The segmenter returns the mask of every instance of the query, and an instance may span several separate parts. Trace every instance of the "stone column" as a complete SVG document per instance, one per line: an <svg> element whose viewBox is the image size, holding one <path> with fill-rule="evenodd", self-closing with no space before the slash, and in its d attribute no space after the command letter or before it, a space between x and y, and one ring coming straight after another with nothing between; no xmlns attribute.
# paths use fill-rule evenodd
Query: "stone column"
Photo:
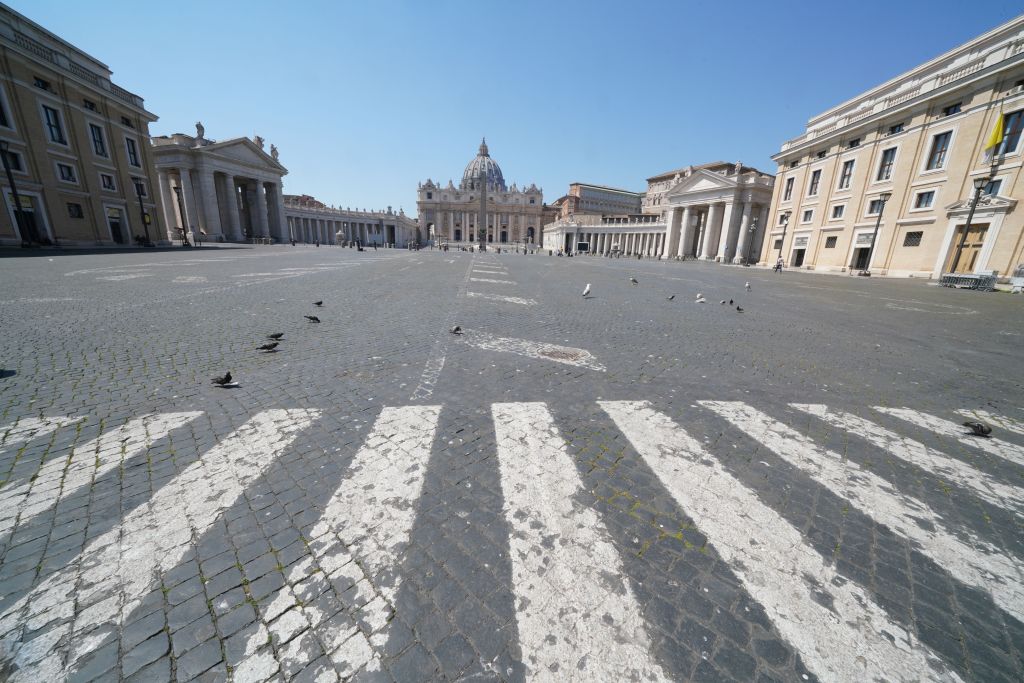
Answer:
<svg viewBox="0 0 1024 683"><path fill-rule="evenodd" d="M202 219L200 224L207 234L206 239L212 241L221 241L225 239L222 229L219 213L215 176L212 170L200 170L199 184L202 206Z"/></svg>
<svg viewBox="0 0 1024 683"><path fill-rule="evenodd" d="M181 225L175 218L176 214L170 198L169 177L165 170L157 170L157 181L159 189L159 195L163 210L163 218L168 241L172 241L179 237L174 228Z"/></svg>
<svg viewBox="0 0 1024 683"><path fill-rule="evenodd" d="M668 210L666 217L666 247L660 255L660 258L665 259L675 256L679 247L681 223L681 212L679 207L673 207Z"/></svg>
<svg viewBox="0 0 1024 683"><path fill-rule="evenodd" d="M225 207L228 220L231 239L238 241L244 241L244 233L242 229L238 201L238 193L235 177L229 174L225 174L223 184L224 191Z"/></svg>
<svg viewBox="0 0 1024 683"><path fill-rule="evenodd" d="M736 250L732 260L733 263L743 263L745 259L748 247L751 241L749 231L753 206L750 202L745 202L744 205L737 239Z"/></svg>
<svg viewBox="0 0 1024 683"><path fill-rule="evenodd" d="M674 256L685 256L690 255L693 241L693 212L691 206L685 206L682 211L682 216L678 243L674 251Z"/></svg>
<svg viewBox="0 0 1024 683"><path fill-rule="evenodd" d="M720 262L726 262L731 255L731 251L734 247L734 227L735 220L738 216L738 212L735 211L737 201L735 198L731 201L724 202L724 208L722 226L719 232L720 235L716 260Z"/></svg>
<svg viewBox="0 0 1024 683"><path fill-rule="evenodd" d="M268 217L268 207L264 184L258 178L255 182L256 204L255 210L254 231L255 236L262 237L269 237L270 233Z"/></svg>
<svg viewBox="0 0 1024 683"><path fill-rule="evenodd" d="M701 256L702 259L707 260L713 259L716 252L718 227L720 223L722 212L722 203L711 204L708 210L708 214L703 234L704 240Z"/></svg>

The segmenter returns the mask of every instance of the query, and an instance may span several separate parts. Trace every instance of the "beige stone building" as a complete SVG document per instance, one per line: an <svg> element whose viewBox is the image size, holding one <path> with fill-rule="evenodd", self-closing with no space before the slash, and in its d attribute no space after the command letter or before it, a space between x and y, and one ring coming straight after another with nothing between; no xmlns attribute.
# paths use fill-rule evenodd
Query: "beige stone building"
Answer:
<svg viewBox="0 0 1024 683"><path fill-rule="evenodd" d="M419 222L425 232L424 239L453 244L469 244L480 240L483 234L488 243L507 243L516 242L539 243L543 206L543 191L533 184L520 190L515 183L507 187L500 167L491 156L484 140L476 156L466 165L460 184L456 187L450 179L446 186L429 180L418 185L417 210ZM481 183L486 183L485 210L480 207ZM480 215L486 215L486 226L480 225Z"/></svg>
<svg viewBox="0 0 1024 683"><path fill-rule="evenodd" d="M374 211L329 206L308 195L284 195L285 218L292 238L301 243L340 244L346 243L364 246L378 246L396 248L404 248L417 242L417 220L405 215L403 209L396 212L389 206L386 210Z"/></svg>
<svg viewBox="0 0 1024 683"><path fill-rule="evenodd" d="M771 208L772 230L760 253L761 262L772 265L780 255L788 266L839 272L868 271L876 275L934 277L952 270L963 235L963 251L955 267L956 272L998 271L1005 276L1024 259L1024 215L1018 205L1024 195L1022 125L1024 114L1024 15L810 119L803 135L785 142L773 159L779 165ZM964 231L978 182L980 196L969 232ZM987 141L1000 121L1004 129L993 149L986 151Z"/></svg>
<svg viewBox="0 0 1024 683"><path fill-rule="evenodd" d="M558 206L559 218L565 219L574 214L605 215L627 215L640 213L644 193L586 183L575 182L570 184L568 193L553 202L551 206Z"/></svg>
<svg viewBox="0 0 1024 683"><path fill-rule="evenodd" d="M18 244L28 241L69 246L132 245L135 236L149 235L153 241L165 241L166 232L154 179L155 172L147 128L158 118L144 108L143 99L111 82L112 72L106 65L4 5L0 4L0 143L8 167L0 172L5 207L0 223L0 244ZM22 210L16 211L15 192Z"/></svg>

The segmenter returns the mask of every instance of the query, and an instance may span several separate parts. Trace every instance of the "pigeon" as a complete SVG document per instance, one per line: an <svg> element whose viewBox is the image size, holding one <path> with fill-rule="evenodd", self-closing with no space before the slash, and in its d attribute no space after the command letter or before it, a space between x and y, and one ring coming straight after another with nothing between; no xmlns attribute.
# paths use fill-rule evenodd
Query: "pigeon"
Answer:
<svg viewBox="0 0 1024 683"><path fill-rule="evenodd" d="M275 333L268 335L267 338L270 339L277 341L283 338L284 334L285 333Z"/></svg>
<svg viewBox="0 0 1024 683"><path fill-rule="evenodd" d="M706 303L706 299L702 298L704 297L700 297L694 301L696 302L694 303L702 304Z"/></svg>
<svg viewBox="0 0 1024 683"><path fill-rule="evenodd" d="M721 305L725 305L726 304L726 300L721 300L720 303Z"/></svg>
<svg viewBox="0 0 1024 683"><path fill-rule="evenodd" d="M463 330L460 326L456 325L457 326L452 327L450 331L452 334L459 335L463 334Z"/></svg>
<svg viewBox="0 0 1024 683"><path fill-rule="evenodd" d="M668 301L673 301L675 297L675 294L673 294L668 297L667 298Z"/></svg>
<svg viewBox="0 0 1024 683"><path fill-rule="evenodd" d="M271 342L260 346L257 350L263 351L270 352L275 350L279 343L276 341Z"/></svg>
<svg viewBox="0 0 1024 683"><path fill-rule="evenodd" d="M591 284L587 283L584 290L583 290L582 295L585 299L590 293L591 289Z"/></svg>
<svg viewBox="0 0 1024 683"><path fill-rule="evenodd" d="M704 297L705 296L701 293L698 293L696 297L698 299L703 299Z"/></svg>
<svg viewBox="0 0 1024 683"><path fill-rule="evenodd" d="M731 298L728 302L729 305L733 305L734 304L734 300L732 299Z"/></svg>
<svg viewBox="0 0 1024 683"><path fill-rule="evenodd" d="M212 383L221 386L229 385L232 381L232 376L229 370L224 376L220 377L216 377L212 379Z"/></svg>
<svg viewBox="0 0 1024 683"><path fill-rule="evenodd" d="M304 316L309 322L314 323L321 323L320 319L316 316L311 316L308 315Z"/></svg>
<svg viewBox="0 0 1024 683"><path fill-rule="evenodd" d="M984 423L975 421L968 421L963 423L964 426L970 428L973 436L986 437L990 435L992 430L990 426Z"/></svg>
<svg viewBox="0 0 1024 683"><path fill-rule="evenodd" d="M319 307L323 306L323 302L324 301L321 300L313 302L313 305Z"/></svg>
<svg viewBox="0 0 1024 683"><path fill-rule="evenodd" d="M751 286L749 282L749 281L745 283L745 288L747 291L751 291Z"/></svg>
<svg viewBox="0 0 1024 683"><path fill-rule="evenodd" d="M743 308L738 305L736 307L736 311L741 313L745 310Z"/></svg>
<svg viewBox="0 0 1024 683"><path fill-rule="evenodd" d="M635 286L638 285L638 282L636 278L631 276L629 279L630 279L631 284Z"/></svg>

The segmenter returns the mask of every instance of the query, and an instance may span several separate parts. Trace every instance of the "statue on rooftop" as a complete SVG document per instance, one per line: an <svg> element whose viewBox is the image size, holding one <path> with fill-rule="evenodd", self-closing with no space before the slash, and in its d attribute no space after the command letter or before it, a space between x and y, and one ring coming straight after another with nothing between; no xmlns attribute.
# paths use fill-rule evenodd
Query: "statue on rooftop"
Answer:
<svg viewBox="0 0 1024 683"><path fill-rule="evenodd" d="M253 139L255 143L261 150L264 149L264 140L261 136L257 135L255 135Z"/></svg>
<svg viewBox="0 0 1024 683"><path fill-rule="evenodd" d="M270 155L276 162L279 158L279 154L278 150L274 144L270 144Z"/></svg>
<svg viewBox="0 0 1024 683"><path fill-rule="evenodd" d="M205 130L203 124L198 120L195 125L196 129L196 136L200 139L204 138Z"/></svg>

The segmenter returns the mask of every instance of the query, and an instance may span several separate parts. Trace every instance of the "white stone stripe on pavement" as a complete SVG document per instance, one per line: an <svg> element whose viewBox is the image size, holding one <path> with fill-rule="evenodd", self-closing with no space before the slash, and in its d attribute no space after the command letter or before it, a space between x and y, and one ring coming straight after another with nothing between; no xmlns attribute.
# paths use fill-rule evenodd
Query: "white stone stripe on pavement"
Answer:
<svg viewBox="0 0 1024 683"><path fill-rule="evenodd" d="M533 299L498 295L473 292L467 292L467 297L475 298L479 298L487 300L504 302L530 306L536 305L538 302Z"/></svg>
<svg viewBox="0 0 1024 683"><path fill-rule="evenodd" d="M400 581L396 571L415 519L415 503L421 492L440 412L440 406L417 406L383 409L363 445L355 455L345 476L327 504L321 517L309 533L312 561L299 563L286 578L290 585L314 575L328 590L332 584L344 583L343 591L355 586L358 603L366 603L355 616L365 624L374 644L383 645ZM379 661L364 633L354 625L350 629L326 628L313 631L334 663L350 675L365 666L379 666ZM255 628L245 650L251 654L237 666L235 681L254 680L245 672L265 670L267 630ZM315 606L305 605L298 612L312 627L331 615L318 614ZM274 601L296 601L286 586ZM269 612L275 614L288 606L271 604ZM389 578L383 585L374 585L370 579ZM322 572L310 575L313 561ZM308 663L292 658L292 664Z"/></svg>
<svg viewBox="0 0 1024 683"><path fill-rule="evenodd" d="M159 585L160 574L178 565L197 539L210 529L222 512L236 503L248 485L261 475L319 414L317 410L267 410L256 415L158 490L147 503L129 512L119 524L92 540L82 553L0 614L0 650L13 671L10 681L66 680L75 670L78 662L100 645L117 636L123 620L137 608L142 597ZM24 633L38 630L54 621L59 621L40 638L61 638L66 646L59 650L34 640L18 643Z"/></svg>
<svg viewBox="0 0 1024 683"><path fill-rule="evenodd" d="M82 417L48 417L44 418L20 418L16 422L0 427L0 454L8 452L12 447L47 434L65 426L77 423L86 418Z"/></svg>
<svg viewBox="0 0 1024 683"><path fill-rule="evenodd" d="M600 405L660 479L685 514L691 518L753 598L763 606L778 630L799 652L806 666L821 680L917 680L924 676L931 680L960 680L956 674L905 628L890 620L886 612L859 586L842 578L802 537L800 532L724 469L699 443L668 417L650 407L649 402L599 401Z"/></svg>
<svg viewBox="0 0 1024 683"><path fill-rule="evenodd" d="M968 428L960 424L925 413L905 408L892 408L876 406L875 410L898 418L944 436L953 438L965 445L975 447L985 452L1011 461L1019 465L1024 465L1024 448L1015 445L999 439L973 436Z"/></svg>
<svg viewBox="0 0 1024 683"><path fill-rule="evenodd" d="M469 281L476 282L483 282L490 283L503 284L516 285L517 283L513 281L496 279L480 278L471 277Z"/></svg>
<svg viewBox="0 0 1024 683"><path fill-rule="evenodd" d="M1002 483L964 462L929 448L919 442L886 429L880 425L846 412L832 411L823 404L789 404L793 407L808 413L838 428L847 430L875 446L888 452L895 457L917 466L948 482L971 490L975 495L996 506L1010 508L1019 514L1024 511L1024 489Z"/></svg>
<svg viewBox="0 0 1024 683"><path fill-rule="evenodd" d="M531 358L539 359L588 368L602 373L606 370L605 366L596 360L590 352L584 349L528 340L500 337L477 330L464 329L461 339L468 345L484 350L504 352Z"/></svg>
<svg viewBox="0 0 1024 683"><path fill-rule="evenodd" d="M95 439L73 449L66 455L46 461L29 481L0 489L0 539L17 524L18 519L24 520L46 509L62 498L68 497L133 457L146 450L152 442L163 438L171 431L198 417L202 412L183 412L179 413L151 414L131 420L118 428L105 432Z"/></svg>
<svg viewBox="0 0 1024 683"><path fill-rule="evenodd" d="M838 496L849 500L863 513L894 532L913 541L917 549L962 582L990 593L995 603L1019 620L1024 620L1024 589L1021 563L1014 558L1003 554L998 548L963 529L954 534L937 514L916 498L902 494L887 481L832 451L819 446L784 424L741 402L698 401L700 405L710 409Z"/></svg>
<svg viewBox="0 0 1024 683"><path fill-rule="evenodd" d="M667 677L652 655L646 627L618 555L599 516L591 509L580 505L574 498L584 490L572 459L544 403L494 403L492 407L506 520L511 529L510 552L520 645L528 680L581 680L596 681L663 680Z"/></svg>
<svg viewBox="0 0 1024 683"><path fill-rule="evenodd" d="M1024 435L1024 422L1005 416L995 414L985 410L977 409L973 410L969 409L958 409L956 413L975 420L986 422L995 427L1004 429L1019 434Z"/></svg>

